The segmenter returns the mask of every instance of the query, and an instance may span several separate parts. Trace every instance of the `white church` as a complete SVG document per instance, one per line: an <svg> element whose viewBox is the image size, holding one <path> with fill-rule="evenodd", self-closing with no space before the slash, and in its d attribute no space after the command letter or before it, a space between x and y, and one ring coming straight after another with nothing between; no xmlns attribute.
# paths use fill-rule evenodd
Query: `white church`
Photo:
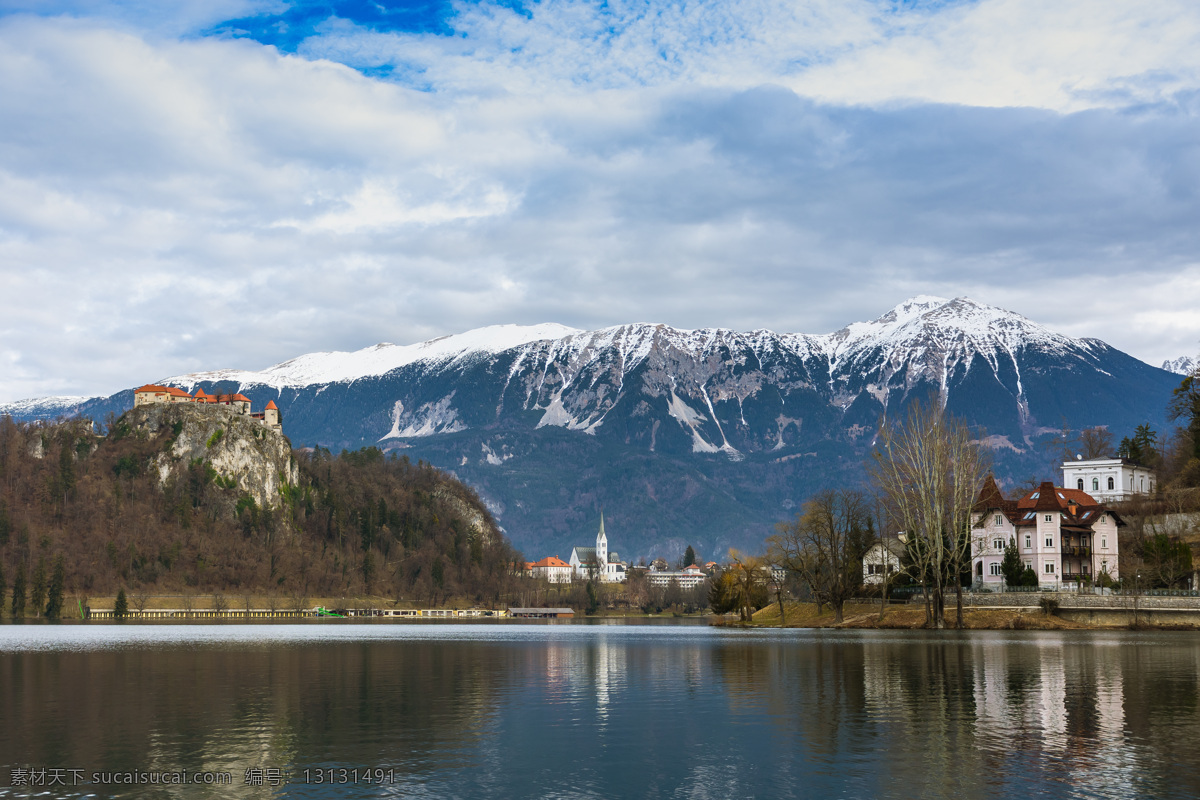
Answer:
<svg viewBox="0 0 1200 800"><path fill-rule="evenodd" d="M626 564L620 561L617 553L609 551L604 525L603 511L601 512L600 525L594 547L573 547L569 562L577 578L585 580L594 572L601 582L623 582L626 578Z"/></svg>

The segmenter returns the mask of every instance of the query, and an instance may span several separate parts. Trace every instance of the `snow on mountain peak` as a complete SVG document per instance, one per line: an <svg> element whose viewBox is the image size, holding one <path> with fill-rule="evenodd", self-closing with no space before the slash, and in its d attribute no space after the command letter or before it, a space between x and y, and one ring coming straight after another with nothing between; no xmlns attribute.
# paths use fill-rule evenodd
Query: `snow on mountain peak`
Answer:
<svg viewBox="0 0 1200 800"><path fill-rule="evenodd" d="M1183 356L1178 358L1167 360L1163 362L1161 368L1170 372L1182 375L1188 375L1200 365L1200 357Z"/></svg>
<svg viewBox="0 0 1200 800"><path fill-rule="evenodd" d="M879 347L892 353L907 347L920 347L927 353L958 341L957 349L992 351L1013 349L1034 341L1068 346L1072 340L1048 330L1019 315L963 297L952 299L920 294L901 303L873 321L852 324L832 334L775 334L765 330L746 333L717 328L681 329L657 323L635 323L587 331L552 323L527 326L495 325L409 345L379 344L352 352L325 352L306 354L258 372L235 370L193 373L163 382L188 387L204 381L226 381L279 388L348 381L380 375L416 362L447 362L474 354L495 354L544 341L559 354L571 353L574 364L588 362L607 351L619 353L623 372L628 372L658 346L670 346L686 352L705 353L720 345L743 345L760 354L780 346L803 358L816 355L829 358L831 365L847 365Z"/></svg>
<svg viewBox="0 0 1200 800"><path fill-rule="evenodd" d="M533 342L560 338L582 332L553 322L529 326L509 324L489 326L409 345L378 344L353 352L333 351L306 354L260 371L228 370L192 373L167 379L164 383L189 387L204 381L233 381L245 385L266 385L278 388L337 382L385 374L394 369L419 361L451 360L469 353L484 352L494 354Z"/></svg>

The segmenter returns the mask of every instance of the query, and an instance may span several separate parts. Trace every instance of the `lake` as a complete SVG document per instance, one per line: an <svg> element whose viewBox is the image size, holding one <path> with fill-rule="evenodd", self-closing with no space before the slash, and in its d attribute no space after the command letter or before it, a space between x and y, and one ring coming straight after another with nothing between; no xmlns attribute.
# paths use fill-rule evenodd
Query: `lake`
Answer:
<svg viewBox="0 0 1200 800"><path fill-rule="evenodd" d="M1191 633L1081 632L744 631L675 624L574 624L319 623L288 625L0 624L0 797L434 797L438 798L1047 797L1200 797L1200 637Z"/></svg>

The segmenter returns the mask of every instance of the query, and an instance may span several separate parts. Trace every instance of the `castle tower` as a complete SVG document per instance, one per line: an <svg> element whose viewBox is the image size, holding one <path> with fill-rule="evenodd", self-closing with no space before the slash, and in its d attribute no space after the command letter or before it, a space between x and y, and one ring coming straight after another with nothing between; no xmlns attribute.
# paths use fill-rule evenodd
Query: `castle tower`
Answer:
<svg viewBox="0 0 1200 800"><path fill-rule="evenodd" d="M263 422L274 430L281 431L280 411L274 401L269 401L264 411Z"/></svg>
<svg viewBox="0 0 1200 800"><path fill-rule="evenodd" d="M607 538L605 533L603 512L601 512L600 527L597 535L595 548L596 558L602 573L607 570L608 556L608 545Z"/></svg>

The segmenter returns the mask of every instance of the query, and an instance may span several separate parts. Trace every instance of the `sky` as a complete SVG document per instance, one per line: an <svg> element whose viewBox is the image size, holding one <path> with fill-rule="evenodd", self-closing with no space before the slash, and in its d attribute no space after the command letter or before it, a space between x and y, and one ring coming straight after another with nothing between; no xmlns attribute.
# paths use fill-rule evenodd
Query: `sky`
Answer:
<svg viewBox="0 0 1200 800"><path fill-rule="evenodd" d="M1096 337L1152 364L1200 351L1200 5L1193 0L1141 2L1098 0L834 0L387 2L0 0L0 402L50 395L98 395L198 369L258 369L309 352L405 344L494 324L555 322L586 329L632 322L821 334L874 317L913 295L967 296L1015 311L1067 335Z"/></svg>

